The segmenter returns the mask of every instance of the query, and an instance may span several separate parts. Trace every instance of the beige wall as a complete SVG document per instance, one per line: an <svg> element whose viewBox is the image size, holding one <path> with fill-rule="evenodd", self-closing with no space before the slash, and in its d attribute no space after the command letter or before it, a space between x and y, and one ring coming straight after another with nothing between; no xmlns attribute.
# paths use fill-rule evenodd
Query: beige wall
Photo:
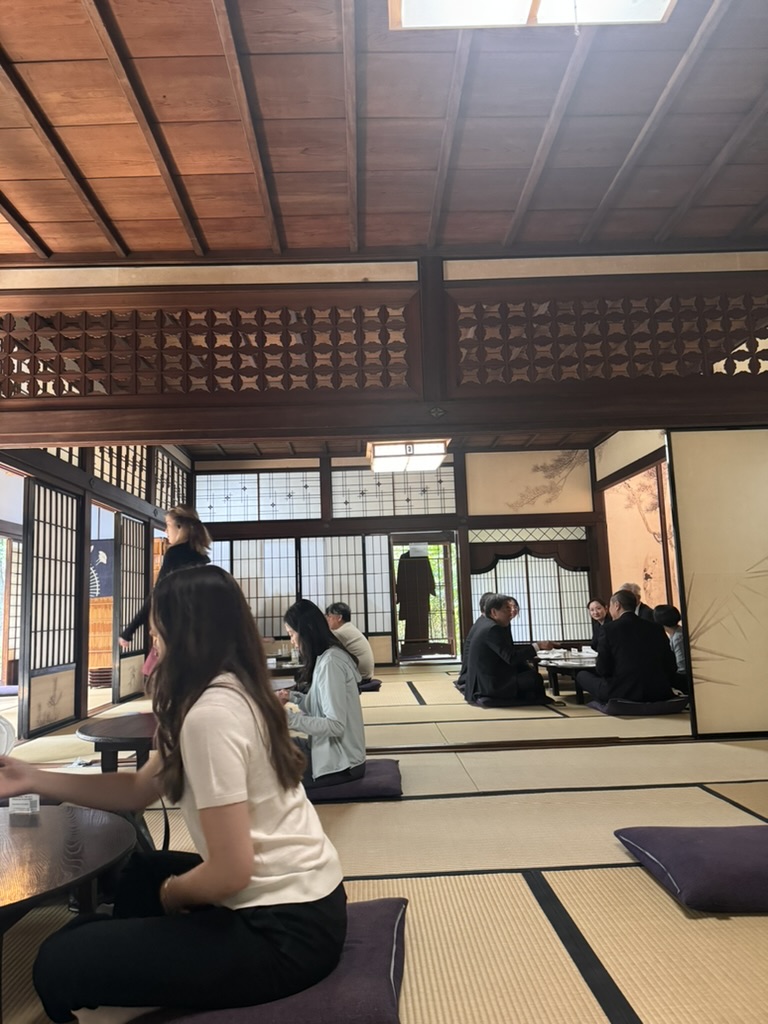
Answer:
<svg viewBox="0 0 768 1024"><path fill-rule="evenodd" d="M678 523L683 586L685 591L698 733L768 731L768 548L766 513L768 509L768 429L671 433L672 468Z"/></svg>
<svg viewBox="0 0 768 1024"><path fill-rule="evenodd" d="M588 452L574 451L471 453L465 456L469 515L553 514L593 511Z"/></svg>
<svg viewBox="0 0 768 1024"><path fill-rule="evenodd" d="M597 481L604 479L665 445L665 430L640 430L636 431L619 431L595 448L595 472Z"/></svg>

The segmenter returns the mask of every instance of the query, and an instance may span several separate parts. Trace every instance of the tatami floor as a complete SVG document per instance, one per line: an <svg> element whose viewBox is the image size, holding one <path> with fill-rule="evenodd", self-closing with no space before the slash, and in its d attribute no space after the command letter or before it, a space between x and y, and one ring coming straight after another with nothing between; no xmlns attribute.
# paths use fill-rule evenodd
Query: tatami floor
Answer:
<svg viewBox="0 0 768 1024"><path fill-rule="evenodd" d="M768 1001L768 920L760 915L705 915L684 910L634 861L612 833L625 825L740 825L768 822L768 741L691 742L687 716L667 716L674 721L609 719L569 702L567 708L487 712L464 705L452 684L455 671L430 668L384 671L382 692L363 696L371 756L397 756L402 771L404 798L395 802L331 804L318 807L326 830L340 851L351 900L399 894L408 898L406 967L401 1004L402 1024L590 1024L594 1022L661 1024L765 1024ZM53 906L35 910L7 933L3 957L5 1021L14 1024L45 1024L29 982L30 963L41 937L66 919L66 908ZM72 767L65 762L72 754L94 762L92 747L74 739L70 730L22 745L16 753L62 770L93 771L98 767ZM173 847L190 849L190 840L177 809L170 810ZM148 822L159 838L161 812L149 810ZM143 700L107 713L143 710ZM497 750L499 741L518 745Z"/></svg>

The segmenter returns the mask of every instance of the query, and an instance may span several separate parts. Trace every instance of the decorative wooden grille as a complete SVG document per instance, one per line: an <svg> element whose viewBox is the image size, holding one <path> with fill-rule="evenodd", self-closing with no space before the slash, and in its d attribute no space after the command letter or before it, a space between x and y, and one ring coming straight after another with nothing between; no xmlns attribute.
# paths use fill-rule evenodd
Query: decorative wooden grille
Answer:
<svg viewBox="0 0 768 1024"><path fill-rule="evenodd" d="M457 382L459 386L504 384L528 382L676 376L685 377L721 373L731 376L740 373L759 374L768 373L768 349L755 324L768 317L768 296L741 295L706 298L701 296L609 299L577 299L463 304L456 307L458 346Z"/></svg>
<svg viewBox="0 0 768 1024"><path fill-rule="evenodd" d="M146 597L147 589L145 574L146 525L142 522L123 515L121 521L120 608L120 629L124 628L139 611ZM134 635L127 653L135 653L144 650L145 638L145 631L143 625Z"/></svg>
<svg viewBox="0 0 768 1024"><path fill-rule="evenodd" d="M186 505L189 488L190 473L186 470L160 449L155 449L155 486L154 503L156 507L167 510L179 505Z"/></svg>
<svg viewBox="0 0 768 1024"><path fill-rule="evenodd" d="M147 448L139 446L97 446L94 452L94 474L101 479L141 499L147 499Z"/></svg>
<svg viewBox="0 0 768 1024"><path fill-rule="evenodd" d="M228 310L139 310L40 314L0 314L0 398L117 396L285 390L332 391L408 390L407 335L404 307L332 307L327 308Z"/></svg>
<svg viewBox="0 0 768 1024"><path fill-rule="evenodd" d="M44 450L60 460L77 467L82 466L81 457L81 449L77 447L46 447Z"/></svg>
<svg viewBox="0 0 768 1024"><path fill-rule="evenodd" d="M76 590L77 562L77 520L78 498L35 481L31 587L30 656L30 670L46 669L71 664L75 659L76 620L77 600Z"/></svg>

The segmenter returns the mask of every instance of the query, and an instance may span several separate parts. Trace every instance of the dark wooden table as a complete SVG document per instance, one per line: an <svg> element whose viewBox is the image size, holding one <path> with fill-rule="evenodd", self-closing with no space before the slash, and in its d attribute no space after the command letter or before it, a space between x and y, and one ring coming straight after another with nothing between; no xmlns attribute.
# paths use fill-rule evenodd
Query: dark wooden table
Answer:
<svg viewBox="0 0 768 1024"><path fill-rule="evenodd" d="M11 816L8 808L0 808L0 964L3 937L7 930L37 904L58 893L74 891L81 912L92 912L96 905L96 880L101 873L118 863L134 849L137 835L132 824L118 815L66 804L53 806L42 805L38 814L31 817L36 823L27 825L13 824L19 816ZM2 1018L2 980L0 976L0 1022Z"/></svg>
<svg viewBox="0 0 768 1024"><path fill-rule="evenodd" d="M157 723L154 713L146 712L95 718L81 726L75 733L78 738L94 743L95 751L101 755L101 772L116 772L118 768L118 753L122 751L136 751L136 770L140 769L148 760L149 754L154 745L154 739ZM143 814L137 813L131 817L140 836L140 840L146 850L153 850L155 845Z"/></svg>
<svg viewBox="0 0 768 1024"><path fill-rule="evenodd" d="M92 719L80 727L75 733L78 738L94 743L95 751L101 755L101 767L103 772L116 772L118 767L118 753L122 751L135 751L137 761L137 770L145 764L152 748L157 722L153 712L145 712Z"/></svg>
<svg viewBox="0 0 768 1024"><path fill-rule="evenodd" d="M584 704L584 695L583 690L576 680L577 673L584 669L594 669L596 662L596 656L592 654L581 657L572 657L547 658L545 651L539 655L539 664L548 671L548 682L554 696L560 696L559 674L563 674L572 678L576 694L577 704Z"/></svg>

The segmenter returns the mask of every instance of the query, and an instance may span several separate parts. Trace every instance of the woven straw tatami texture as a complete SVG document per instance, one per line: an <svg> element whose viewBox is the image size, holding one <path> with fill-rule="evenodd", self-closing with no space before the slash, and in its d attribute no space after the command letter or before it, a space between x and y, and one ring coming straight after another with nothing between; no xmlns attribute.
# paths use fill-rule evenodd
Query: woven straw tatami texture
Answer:
<svg viewBox="0 0 768 1024"><path fill-rule="evenodd" d="M713 916L685 910L642 868L622 870L591 870L548 873L546 878L591 946L645 1024L764 1024L768 1017L768 921L765 915Z"/></svg>
<svg viewBox="0 0 768 1024"><path fill-rule="evenodd" d="M348 894L353 901L400 895L410 900L406 918L406 968L400 1007L401 1024L605 1024L606 1018L542 913L524 880L516 874L433 878L396 879L348 883Z"/></svg>
<svg viewBox="0 0 768 1024"><path fill-rule="evenodd" d="M61 904L34 908L7 932L3 940L2 970L3 974L2 998L3 1020L6 1024L49 1024L49 1019L44 1012L32 985L31 970L38 948L45 938L71 920L73 915Z"/></svg>
<svg viewBox="0 0 768 1024"><path fill-rule="evenodd" d="M749 815L694 787L684 788L526 794L363 804L328 804L317 807L325 829L339 852L346 875L353 877L554 866L574 866L624 863L632 859L612 833L616 828L638 824L679 825L742 825L755 823Z"/></svg>
<svg viewBox="0 0 768 1024"><path fill-rule="evenodd" d="M711 785L711 789L728 799L768 819L768 781L735 784ZM768 774L768 765L766 765L766 774Z"/></svg>

